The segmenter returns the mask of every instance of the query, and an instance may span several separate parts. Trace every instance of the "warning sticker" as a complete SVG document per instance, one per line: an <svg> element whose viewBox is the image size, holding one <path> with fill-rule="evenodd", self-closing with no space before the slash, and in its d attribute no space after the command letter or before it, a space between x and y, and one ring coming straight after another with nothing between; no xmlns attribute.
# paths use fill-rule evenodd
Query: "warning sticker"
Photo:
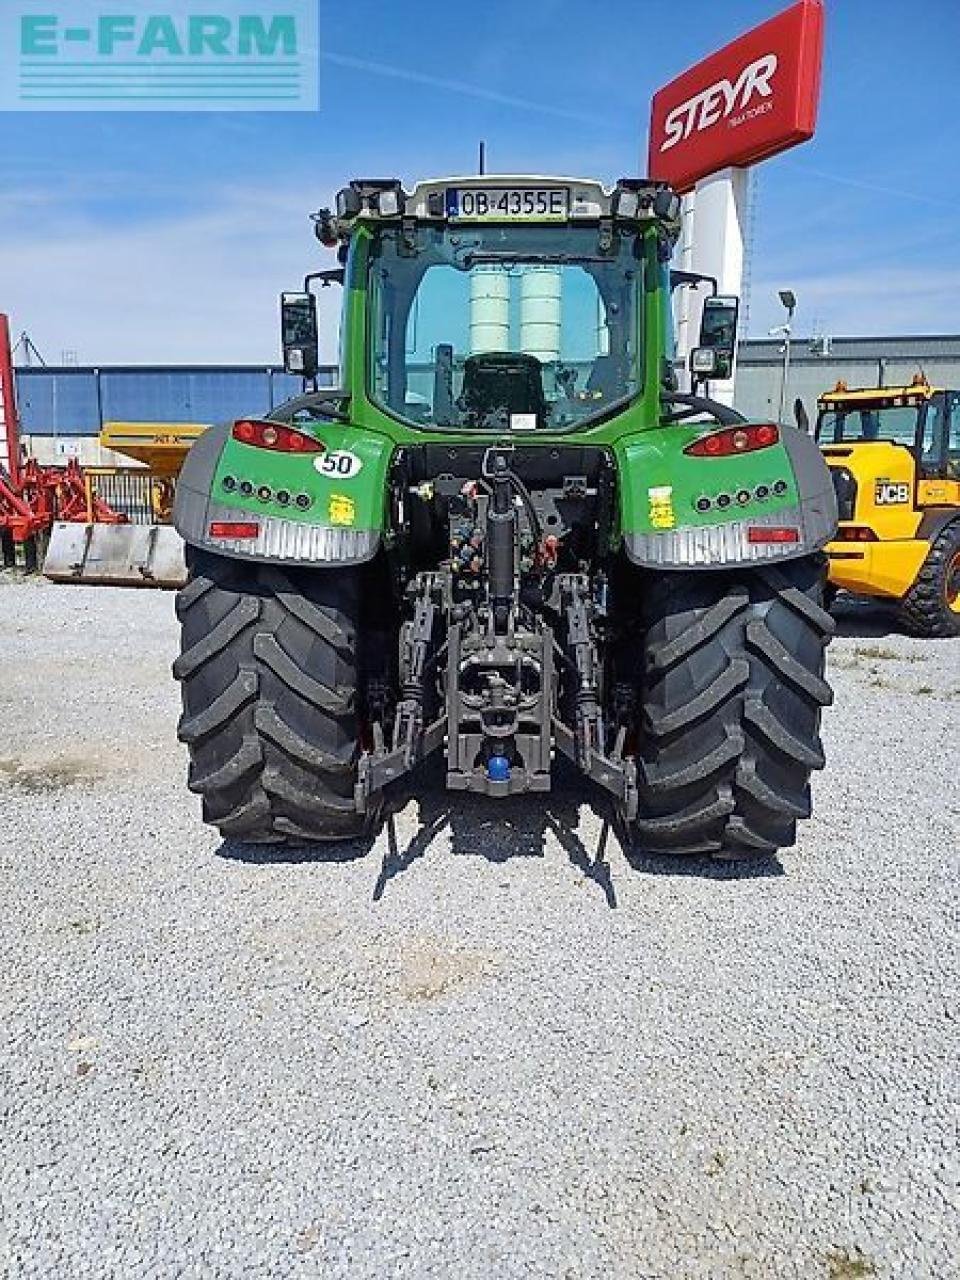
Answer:
<svg viewBox="0 0 960 1280"><path fill-rule="evenodd" d="M356 515L356 505L354 499L346 495L332 494L329 500L328 517L331 524L341 526L351 526L355 523Z"/></svg>
<svg viewBox="0 0 960 1280"><path fill-rule="evenodd" d="M649 520L652 527L656 529L672 529L676 524L673 502L673 486L656 486L648 489L649 507Z"/></svg>

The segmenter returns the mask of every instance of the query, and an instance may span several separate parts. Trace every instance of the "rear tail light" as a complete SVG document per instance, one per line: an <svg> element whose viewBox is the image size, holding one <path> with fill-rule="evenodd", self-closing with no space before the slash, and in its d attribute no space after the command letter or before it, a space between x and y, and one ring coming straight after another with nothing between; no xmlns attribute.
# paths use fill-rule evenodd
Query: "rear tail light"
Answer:
<svg viewBox="0 0 960 1280"><path fill-rule="evenodd" d="M701 437L686 447L684 451L687 455L702 457L725 457L750 452L777 444L780 438L778 427L772 424L744 424L746 425L726 429Z"/></svg>
<svg viewBox="0 0 960 1280"><path fill-rule="evenodd" d="M240 419L235 422L232 431L233 438L245 444L260 448L287 453L300 453L304 454L323 452L326 447L324 443L304 433L281 424L262 420Z"/></svg>
<svg viewBox="0 0 960 1280"><path fill-rule="evenodd" d="M259 524L252 522L213 521L209 525L209 536L214 538L231 539L256 539L259 535Z"/></svg>
<svg viewBox="0 0 960 1280"><path fill-rule="evenodd" d="M871 542L879 540L876 533L871 528L864 526L847 525L849 526L841 526L838 531L837 538L842 541L865 542Z"/></svg>
<svg viewBox="0 0 960 1280"><path fill-rule="evenodd" d="M747 539L749 544L787 544L798 543L800 539L799 530L795 527L756 526L747 528Z"/></svg>

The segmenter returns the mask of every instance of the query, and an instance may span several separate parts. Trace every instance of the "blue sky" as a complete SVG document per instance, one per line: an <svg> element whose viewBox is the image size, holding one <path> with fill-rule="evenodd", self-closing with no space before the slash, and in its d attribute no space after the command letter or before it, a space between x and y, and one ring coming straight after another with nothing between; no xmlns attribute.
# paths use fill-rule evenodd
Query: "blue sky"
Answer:
<svg viewBox="0 0 960 1280"><path fill-rule="evenodd" d="M609 180L645 168L647 113L652 92L692 62L783 7L777 0L687 0L613 0L590 4L556 0L485 0L478 5L361 0L337 6L321 0L321 108L319 114L6 114L0 136L0 305L54 363L68 350L82 362L271 362L277 358L276 296L326 261L306 218L351 176L396 175L406 180L473 170L478 138L487 140L489 169L580 174ZM815 140L759 167L751 271L751 332L760 335L781 318L776 289L789 285L797 292L799 333L957 332L960 328L960 149L956 137L956 61L960 40L960 0L827 0L827 42L819 127ZM334 289L324 315L325 354L335 351Z"/></svg>

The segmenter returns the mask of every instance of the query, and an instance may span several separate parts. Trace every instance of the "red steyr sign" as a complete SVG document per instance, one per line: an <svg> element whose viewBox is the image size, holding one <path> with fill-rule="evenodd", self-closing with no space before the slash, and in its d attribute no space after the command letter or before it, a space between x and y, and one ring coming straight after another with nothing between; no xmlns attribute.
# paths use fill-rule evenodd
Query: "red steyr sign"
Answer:
<svg viewBox="0 0 960 1280"><path fill-rule="evenodd" d="M815 130L819 94L823 38L823 8L821 0L803 0L717 51L658 91L652 100L648 170L650 177L668 182L681 192L691 189L699 179L728 166L749 166L810 138Z"/></svg>

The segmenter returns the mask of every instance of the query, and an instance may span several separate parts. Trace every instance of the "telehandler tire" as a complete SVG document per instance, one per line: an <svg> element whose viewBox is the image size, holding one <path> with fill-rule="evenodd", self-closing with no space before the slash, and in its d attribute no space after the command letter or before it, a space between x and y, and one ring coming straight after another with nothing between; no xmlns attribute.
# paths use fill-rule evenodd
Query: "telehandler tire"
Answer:
<svg viewBox="0 0 960 1280"><path fill-rule="evenodd" d="M178 594L176 608L181 624L181 653L172 670L182 685L182 714L177 731L190 753L188 786L202 797L203 819L217 827L225 838L252 843L312 842L343 839L361 835L366 823L354 806L358 740L356 638L360 602L359 577L355 569L306 570L247 564L188 547L189 582Z"/></svg>
<svg viewBox="0 0 960 1280"><path fill-rule="evenodd" d="M651 580L646 596L646 629L638 761L640 813L634 827L638 846L646 852L668 855L708 854L717 859L766 858L795 843L797 819L810 816L810 772L825 765L819 730L821 709L832 702L832 691L824 679L825 647L836 625L823 606L824 559L818 556L733 572L661 573Z"/></svg>
<svg viewBox="0 0 960 1280"><path fill-rule="evenodd" d="M904 629L917 636L932 638L960 636L960 519L946 526L933 542L922 567L913 585L900 603L900 619Z"/></svg>

